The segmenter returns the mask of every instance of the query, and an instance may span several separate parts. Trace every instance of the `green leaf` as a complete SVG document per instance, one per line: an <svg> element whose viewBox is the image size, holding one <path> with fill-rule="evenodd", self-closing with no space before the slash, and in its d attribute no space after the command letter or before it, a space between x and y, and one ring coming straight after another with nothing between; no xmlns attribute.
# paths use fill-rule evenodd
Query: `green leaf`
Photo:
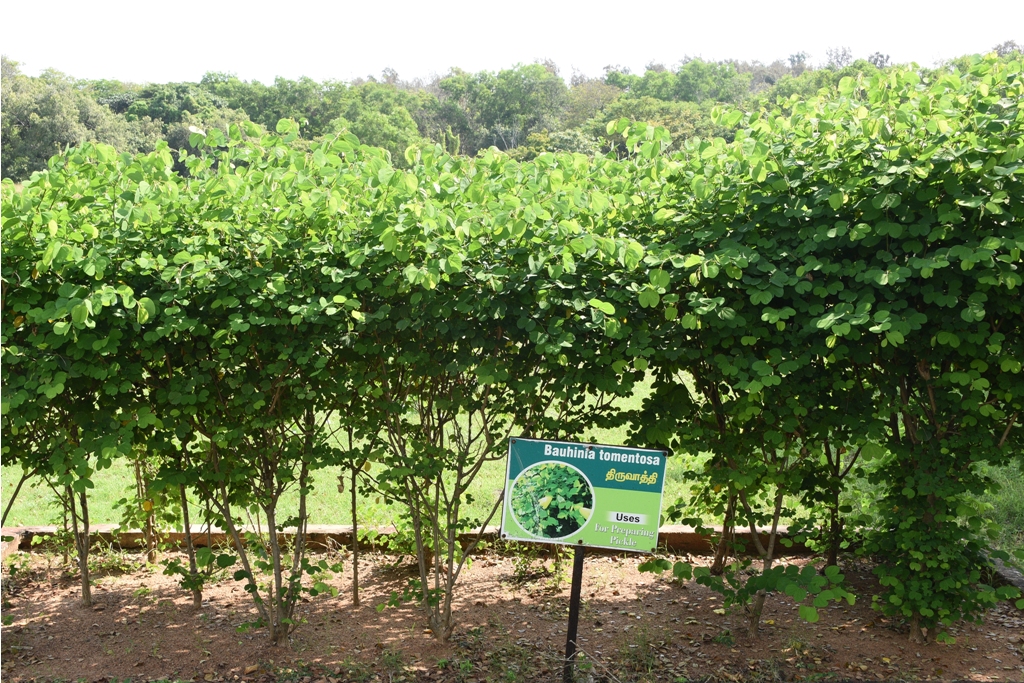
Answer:
<svg viewBox="0 0 1024 683"><path fill-rule="evenodd" d="M650 271L649 278L651 283L654 287L666 289L670 286L670 277L668 273L660 269Z"/></svg>
<svg viewBox="0 0 1024 683"><path fill-rule="evenodd" d="M195 552L197 565L201 567L206 567L214 560L213 551L207 547L201 547L196 549Z"/></svg>
<svg viewBox="0 0 1024 683"><path fill-rule="evenodd" d="M48 268L52 263L61 246L64 246L58 241L54 241L49 243L42 256L41 262L44 268Z"/></svg>
<svg viewBox="0 0 1024 683"><path fill-rule="evenodd" d="M85 323L89 316L89 310L84 303L75 306L72 310L72 320L77 325L81 325Z"/></svg>
<svg viewBox="0 0 1024 683"><path fill-rule="evenodd" d="M137 315L137 320L139 324L144 324L150 320L157 313L156 304L146 296L138 300Z"/></svg>
<svg viewBox="0 0 1024 683"><path fill-rule="evenodd" d="M651 558L637 566L637 568L640 573L659 573L671 569L672 567L671 563L667 560L662 558Z"/></svg>
<svg viewBox="0 0 1024 683"><path fill-rule="evenodd" d="M873 442L869 442L862 447L861 454L861 458L867 461L869 461L882 456L887 452L885 448L879 444Z"/></svg>
<svg viewBox="0 0 1024 683"><path fill-rule="evenodd" d="M633 270L638 266L644 255L644 247L638 242L631 240L625 248L622 259L623 265L629 270Z"/></svg>
<svg viewBox="0 0 1024 683"><path fill-rule="evenodd" d="M819 619L818 611L814 606L801 605L799 608L799 617L804 620L810 623L816 623Z"/></svg>
<svg viewBox="0 0 1024 683"><path fill-rule="evenodd" d="M646 288L641 290L638 296L638 300L641 307L646 308L652 308L657 306L660 300L659 294L653 288Z"/></svg>
<svg viewBox="0 0 1024 683"><path fill-rule="evenodd" d="M802 602L807 596L807 590L795 584L789 584L786 588L785 592L792 597L797 602Z"/></svg>
<svg viewBox="0 0 1024 683"><path fill-rule="evenodd" d="M688 563L679 561L675 563L673 567L673 574L676 579L682 581L687 581L691 579L693 574L693 567Z"/></svg>
<svg viewBox="0 0 1024 683"><path fill-rule="evenodd" d="M616 309L611 303L600 300L596 298L591 298L588 303L591 307L601 311L602 312L607 315L614 315Z"/></svg>
<svg viewBox="0 0 1024 683"><path fill-rule="evenodd" d="M400 188L408 193L416 192L415 191L418 187L418 179L413 173L403 173L400 184Z"/></svg>
<svg viewBox="0 0 1024 683"><path fill-rule="evenodd" d="M398 242L397 234L395 232L393 228L387 228L381 235L380 241L382 245L387 252L393 252L397 246Z"/></svg>

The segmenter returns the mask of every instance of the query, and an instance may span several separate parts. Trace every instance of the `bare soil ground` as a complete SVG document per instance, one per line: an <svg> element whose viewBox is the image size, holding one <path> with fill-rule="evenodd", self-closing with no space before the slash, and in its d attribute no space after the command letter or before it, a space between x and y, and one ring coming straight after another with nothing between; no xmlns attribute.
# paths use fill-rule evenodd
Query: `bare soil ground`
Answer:
<svg viewBox="0 0 1024 683"><path fill-rule="evenodd" d="M19 554L13 576L5 569L2 641L2 680L11 682L64 680L296 681L302 682L379 681L533 682L561 680L561 659L565 640L571 559L556 572L551 559L534 561L497 554L479 556L461 578L456 613L460 623L450 644L440 645L425 628L425 619L415 605L377 610L393 590L401 591L411 574L411 564L375 553L360 561L362 606L353 608L350 595L351 565L333 582L342 591L338 597L320 596L298 606L302 622L286 647L271 647L264 630L238 631L256 613L247 594L229 576L207 590L202 610L193 610L190 597L156 567L139 567L139 556L116 555L97 576L93 608L81 608L77 578L51 567L43 554ZM956 644L911 645L905 624L883 618L869 606L874 583L870 564L849 559L842 566L858 603L827 608L816 625L801 621L790 598L769 596L758 639L748 640L742 615L723 613L718 596L696 583L680 584L635 570L642 556L597 556L586 559L579 638L583 653L579 681L748 681L1024 681L1024 614L1007 604L989 612L981 625L959 624L952 631Z"/></svg>

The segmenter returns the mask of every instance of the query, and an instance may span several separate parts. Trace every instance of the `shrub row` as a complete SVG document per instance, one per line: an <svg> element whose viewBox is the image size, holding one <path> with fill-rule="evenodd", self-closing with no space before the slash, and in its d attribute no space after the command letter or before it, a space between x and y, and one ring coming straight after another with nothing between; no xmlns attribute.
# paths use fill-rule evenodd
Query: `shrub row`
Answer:
<svg viewBox="0 0 1024 683"><path fill-rule="evenodd" d="M3 458L50 479L75 517L84 599L88 600L88 492L94 472L125 456L152 469L140 486L140 505L160 497L187 516L187 489L199 493L213 521L233 535L236 555L191 554L182 585L201 592L204 567L234 564L274 642L287 638L301 592L324 592L333 567L308 561L302 539L313 472L328 465L349 467L353 488L370 460L379 465L360 485L402 507L417 549L420 576L406 596L423 601L433 633L447 639L455 625L451 601L466 556L455 535L488 522L464 516L467 489L486 462L503 458L508 435L577 438L592 426L628 425L633 442L712 456L694 483L694 497L668 508L669 518L709 510L722 515L725 526L779 524L787 496L803 499L831 566L853 528L880 561L878 609L911 620L913 637L928 636L1010 594L982 584L986 525L975 496L988 485L979 464L1001 462L1020 451L1024 353L1020 263L1024 239L1024 87L1020 63L979 59L968 74L925 78L908 69L842 80L837 90L753 114L717 112L723 124L741 126L734 142L693 140L671 155L665 130L622 120L608 126L629 153L621 158L542 154L524 163L491 149L470 160L435 148L409 148L400 171L385 153L342 133L309 153L296 151L297 126L284 119L270 135L253 126L194 132L191 144L203 154L175 159L166 147L133 158L98 144L70 150L22 186L3 185ZM836 568L819 577L775 566L775 535L759 551L763 570L748 580L722 563L697 577L726 594L731 604L753 602L752 632L768 590L783 590L805 605L807 618L830 599L849 599ZM867 471L880 494L864 515L851 518L839 499L849 475ZM615 407L647 375L655 389L639 411ZM276 533L286 525L300 529L295 546L283 548ZM280 509L282 492L299 490L298 511ZM242 520L255 518L266 532L247 537Z"/></svg>

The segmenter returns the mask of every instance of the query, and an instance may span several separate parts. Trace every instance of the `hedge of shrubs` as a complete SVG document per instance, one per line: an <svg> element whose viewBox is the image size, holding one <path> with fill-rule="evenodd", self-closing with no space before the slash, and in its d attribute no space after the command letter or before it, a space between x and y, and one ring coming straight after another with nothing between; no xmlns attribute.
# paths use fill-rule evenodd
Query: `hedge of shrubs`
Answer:
<svg viewBox="0 0 1024 683"><path fill-rule="evenodd" d="M295 150L296 123L282 119L274 135L246 125L192 133L201 155L174 158L166 146L134 158L98 144L70 150L20 187L3 184L3 459L50 480L75 516L84 600L88 601L88 493L93 475L119 457L147 463L139 503L159 499L175 515L188 514L187 490L205 502L210 519L234 537L232 552L191 554L182 586L201 592L205 566L235 566L274 642L287 638L300 594L330 591L325 577L339 568L309 561L303 541L314 471L342 464L355 475L374 462L373 490L404 510L419 558L419 579L406 595L423 602L434 634L447 639L455 624L451 602L466 555L456 536L488 522L464 514L468 487L488 461L503 459L510 434L574 439L593 426L627 425L634 445L668 447L678 456L711 453L688 498L665 511L670 519L716 512L727 526L778 525L787 498L803 502L807 542L820 544L831 567L852 538L878 561L878 609L910 620L913 638L943 636L943 627L1014 593L984 584L988 529L977 495L989 486L981 464L1000 463L1021 452L1024 347L1021 251L1024 247L1024 86L1020 62L978 58L968 72L925 78L909 69L843 79L837 89L754 113L717 111L722 123L741 126L735 140L691 140L675 153L664 129L622 120L608 126L627 152L619 158L547 153L521 163L494 149L466 159L437 148L409 148L399 170L386 153L341 133L309 153ZM697 573L735 604L753 602L752 632L768 590L782 590L805 604L805 617L830 599L849 599L837 568L818 576L776 566L774 532L757 575L742 579L736 564ZM843 491L857 477L878 493L856 516L844 506ZM647 377L654 388L640 411L617 407ZM278 506L288 489L300 492L297 511ZM298 540L285 548L277 533L297 526ZM259 517L262 535L247 531L241 520Z"/></svg>

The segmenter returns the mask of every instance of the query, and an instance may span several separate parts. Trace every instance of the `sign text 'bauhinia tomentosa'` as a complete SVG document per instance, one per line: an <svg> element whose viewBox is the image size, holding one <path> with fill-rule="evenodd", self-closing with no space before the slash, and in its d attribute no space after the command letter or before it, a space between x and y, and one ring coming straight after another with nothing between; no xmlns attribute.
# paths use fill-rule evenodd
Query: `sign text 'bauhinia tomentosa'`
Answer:
<svg viewBox="0 0 1024 683"><path fill-rule="evenodd" d="M616 446L584 444L519 438L510 439L502 523L502 537L507 539L649 552L656 548L667 455L661 451Z"/></svg>

